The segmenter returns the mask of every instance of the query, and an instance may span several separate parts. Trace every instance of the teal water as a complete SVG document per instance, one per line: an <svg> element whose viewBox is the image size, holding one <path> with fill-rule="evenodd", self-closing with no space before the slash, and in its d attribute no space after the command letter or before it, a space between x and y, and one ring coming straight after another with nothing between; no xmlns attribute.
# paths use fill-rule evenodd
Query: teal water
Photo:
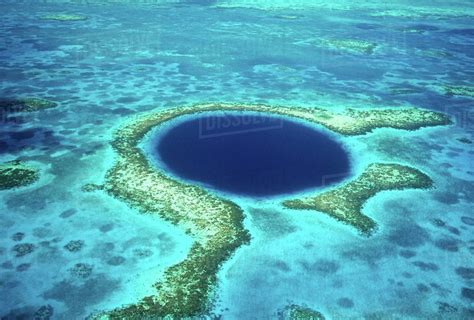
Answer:
<svg viewBox="0 0 474 320"><path fill-rule="evenodd" d="M455 125L409 132L383 128L367 135L342 138L357 175L371 161L398 162L416 167L432 176L436 187L427 191L385 192L368 201L363 211L380 224L377 231L370 239L320 213L286 211L274 200L233 199L245 210L245 224L252 236L252 243L239 249L222 268L209 318L236 319L278 319L278 312L291 302L319 310L329 319L474 319L473 297L474 211L474 144L461 143L458 138L474 139L473 96L447 95L443 86L473 86L474 72L473 5L471 1L365 1L361 4L344 1L214 1L0 1L0 98L34 96L59 102L58 108L0 119L0 162L19 158L37 164L43 172L38 184L0 193L0 317L7 319L31 319L44 313L52 319L84 319L92 313L135 302L154 291L150 285L170 266L184 259L193 240L171 224L140 213L102 192L85 193L80 190L85 183L100 183L116 157L109 144L114 130L136 113L209 101L246 102L287 105L321 106L334 109L414 106L445 112L455 120ZM374 50L358 51L329 47L326 41L345 39L360 40L376 45ZM71 13L85 16L88 20L64 22L40 20L42 16L53 13ZM32 245L32 252L18 258L12 249L19 244ZM66 248L81 247L76 252Z"/></svg>

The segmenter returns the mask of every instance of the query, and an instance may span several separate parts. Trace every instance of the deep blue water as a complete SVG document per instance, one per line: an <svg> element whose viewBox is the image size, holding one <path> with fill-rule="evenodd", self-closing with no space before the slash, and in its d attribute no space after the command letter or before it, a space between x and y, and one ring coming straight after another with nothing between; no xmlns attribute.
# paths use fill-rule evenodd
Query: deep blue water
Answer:
<svg viewBox="0 0 474 320"><path fill-rule="evenodd" d="M158 140L156 148L158 157L174 174L187 180L197 181L222 191L249 196L269 196L294 192L339 181L345 177L349 171L349 162L348 155L341 145L324 132L296 122L271 116L239 115L222 115L202 116L179 123L170 129Z"/></svg>

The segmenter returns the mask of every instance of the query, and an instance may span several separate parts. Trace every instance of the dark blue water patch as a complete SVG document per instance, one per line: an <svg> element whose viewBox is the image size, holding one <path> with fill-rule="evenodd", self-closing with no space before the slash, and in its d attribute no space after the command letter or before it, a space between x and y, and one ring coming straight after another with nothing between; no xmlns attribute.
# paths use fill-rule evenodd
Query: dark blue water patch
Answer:
<svg viewBox="0 0 474 320"><path fill-rule="evenodd" d="M470 37L474 36L474 29L472 28L468 29L453 29L445 32L448 34L455 35L459 35L463 36Z"/></svg>
<svg viewBox="0 0 474 320"><path fill-rule="evenodd" d="M354 26L359 29L366 30L372 30L377 29L382 27L382 25L369 23L358 23L354 24Z"/></svg>
<svg viewBox="0 0 474 320"><path fill-rule="evenodd" d="M341 145L324 132L297 122L261 114L246 115L229 113L203 116L178 122L155 139L155 156L175 175L185 180L190 180L221 191L240 195L260 197L291 193L310 188L318 187L338 182L345 178L350 170L348 155Z"/></svg>

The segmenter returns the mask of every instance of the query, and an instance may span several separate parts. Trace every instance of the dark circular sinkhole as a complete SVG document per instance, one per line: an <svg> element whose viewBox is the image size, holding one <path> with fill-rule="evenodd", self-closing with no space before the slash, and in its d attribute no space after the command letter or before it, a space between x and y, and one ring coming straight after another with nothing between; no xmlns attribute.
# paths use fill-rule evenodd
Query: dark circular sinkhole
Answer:
<svg viewBox="0 0 474 320"><path fill-rule="evenodd" d="M177 122L160 134L153 147L155 155L168 171L181 179L193 181L200 185L226 192L240 195L258 197L271 196L292 193L306 189L328 185L340 181L346 177L350 171L348 155L339 143L332 139L328 133L301 123L265 114L217 113L219 114L203 115Z"/></svg>

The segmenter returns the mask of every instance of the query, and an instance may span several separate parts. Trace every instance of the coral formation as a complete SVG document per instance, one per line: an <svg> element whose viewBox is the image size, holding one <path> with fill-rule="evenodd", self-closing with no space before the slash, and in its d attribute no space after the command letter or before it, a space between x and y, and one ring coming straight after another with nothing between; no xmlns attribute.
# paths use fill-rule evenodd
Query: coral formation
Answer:
<svg viewBox="0 0 474 320"><path fill-rule="evenodd" d="M0 114L6 114L18 112L32 112L52 108L56 107L57 103L45 99L37 98L19 98L17 99L0 99Z"/></svg>
<svg viewBox="0 0 474 320"><path fill-rule="evenodd" d="M69 242L63 247L70 252L76 252L80 251L83 247L84 245L84 241L82 240L73 240Z"/></svg>
<svg viewBox="0 0 474 320"><path fill-rule="evenodd" d="M0 164L0 190L2 190L25 186L31 184L35 182L39 179L39 170L20 161L12 161Z"/></svg>
<svg viewBox="0 0 474 320"><path fill-rule="evenodd" d="M92 274L93 266L89 264L83 263L78 263L74 265L74 267L69 269L69 272L76 277L84 279L87 278Z"/></svg>
<svg viewBox="0 0 474 320"><path fill-rule="evenodd" d="M54 312L54 308L50 305L43 305L45 306L41 306L34 314L34 320L48 320L53 316Z"/></svg>
<svg viewBox="0 0 474 320"><path fill-rule="evenodd" d="M444 86L443 88L446 95L453 96L457 96L474 97L474 87L472 86Z"/></svg>
<svg viewBox="0 0 474 320"><path fill-rule="evenodd" d="M148 113L132 119L117 131L112 142L112 146L118 156L115 164L107 173L105 183L101 189L145 213L154 214L174 224L193 237L195 241L185 260L167 269L159 282L155 284L156 294L144 298L138 303L95 315L99 319L141 319L153 316L157 318L167 316L182 318L202 314L208 309L210 293L217 281L216 275L221 265L242 245L250 241L250 237L243 225L244 214L241 208L234 203L216 196L199 187L179 182L157 170L151 165L138 145L150 131L166 122L181 116L205 112L224 111L248 111L269 113L301 119L324 126L333 131L346 135L364 134L376 128L387 127L410 130L449 123L449 118L439 113L412 108L370 110L372 111L348 110L341 112L335 112L319 108L288 107L261 105L228 104L201 104L193 106L181 107ZM95 187L84 187L86 191L100 189Z"/></svg>
<svg viewBox="0 0 474 320"><path fill-rule="evenodd" d="M467 10L460 8L451 8L431 7L415 6L407 7L397 9L381 10L377 10L372 13L371 16L376 17L393 17L413 19L424 19L428 18L441 19L453 18L468 17L472 17L474 14L474 10Z"/></svg>
<svg viewBox="0 0 474 320"><path fill-rule="evenodd" d="M351 11L355 12L368 11L371 16L378 17L426 18L443 19L465 17L470 17L474 16L474 10L465 6L462 1L458 2L449 2L449 5L444 5L440 2L424 2L410 3L413 5L408 5L403 1L390 2L387 7L387 4L379 1L354 1L298 0L289 1L281 0L266 1L244 0L221 0L215 6L220 7L232 8L234 7L255 8L263 10L279 10L284 9L299 10L308 10L310 9L338 11Z"/></svg>
<svg viewBox="0 0 474 320"><path fill-rule="evenodd" d="M21 257L29 254L33 252L35 249L36 248L34 244L28 243L21 243L23 244L18 244L13 247L12 251L16 253L15 257Z"/></svg>
<svg viewBox="0 0 474 320"><path fill-rule="evenodd" d="M62 22L69 21L83 21L89 19L85 16L80 15L63 13L59 13L57 14L51 14L45 15L40 17L41 20L45 20L62 21Z"/></svg>
<svg viewBox="0 0 474 320"><path fill-rule="evenodd" d="M416 169L398 164L386 164L379 163L371 165L357 178L353 181L329 191L302 199L288 200L283 202L284 206L292 209L313 210L325 213L341 222L351 225L358 229L363 234L370 235L376 226L376 223L370 218L361 212L365 202L379 192L389 190L400 190L410 188L428 188L432 186L432 180L425 174Z"/></svg>
<svg viewBox="0 0 474 320"><path fill-rule="evenodd" d="M373 53L379 45L375 43L362 40L352 39L324 39L318 41L317 44L321 46L327 47L332 49L341 50L353 53L360 54L365 54L369 55Z"/></svg>
<svg viewBox="0 0 474 320"><path fill-rule="evenodd" d="M13 235L12 235L11 239L14 241L19 242L17 241L22 241L25 236L25 234L21 232L18 232Z"/></svg>
<svg viewBox="0 0 474 320"><path fill-rule="evenodd" d="M390 94L395 95L401 95L418 94L422 92L423 91L419 88L411 87L392 87L394 88L390 88Z"/></svg>
<svg viewBox="0 0 474 320"><path fill-rule="evenodd" d="M363 40L355 39L343 39L321 38L309 38L309 39L298 41L297 44L302 45L308 45L315 46L320 48L341 51L353 54L362 55L370 55L374 53L380 46L380 45L376 43Z"/></svg>
<svg viewBox="0 0 474 320"><path fill-rule="evenodd" d="M81 189L84 192L91 192L101 190L102 186L101 186L94 184L90 183L82 186Z"/></svg>
<svg viewBox="0 0 474 320"><path fill-rule="evenodd" d="M282 315L282 319L285 320L324 320L325 318L320 312L313 310L309 308L293 304L288 306L283 310Z"/></svg>
<svg viewBox="0 0 474 320"><path fill-rule="evenodd" d="M462 143L467 144L471 144L474 142L468 138L464 137L460 137L462 138L457 138L456 140Z"/></svg>

